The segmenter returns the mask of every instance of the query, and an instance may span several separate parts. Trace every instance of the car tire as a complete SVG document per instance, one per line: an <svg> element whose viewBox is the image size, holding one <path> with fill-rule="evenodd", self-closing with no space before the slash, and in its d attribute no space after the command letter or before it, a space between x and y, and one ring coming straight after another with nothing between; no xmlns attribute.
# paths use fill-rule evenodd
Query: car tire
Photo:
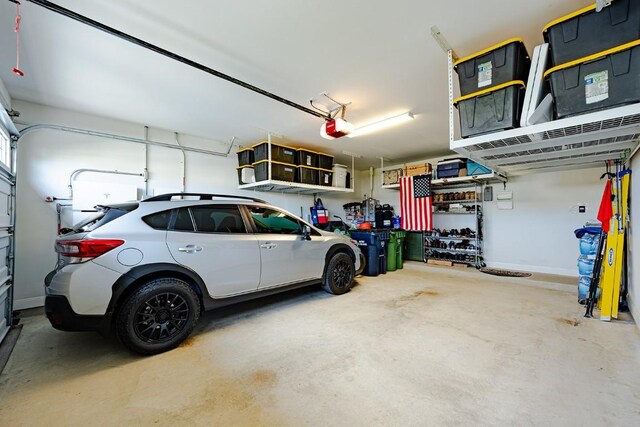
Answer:
<svg viewBox="0 0 640 427"><path fill-rule="evenodd" d="M159 278L147 282L127 297L116 314L116 333L120 341L128 348L134 352L145 355L157 354L177 347L192 331L200 316L200 300L190 285L181 280L173 278Z"/></svg>
<svg viewBox="0 0 640 427"><path fill-rule="evenodd" d="M326 266L322 284L325 291L335 295L343 294L349 291L352 286L355 275L355 267L352 258L346 253L341 252L333 255L330 259Z"/></svg>

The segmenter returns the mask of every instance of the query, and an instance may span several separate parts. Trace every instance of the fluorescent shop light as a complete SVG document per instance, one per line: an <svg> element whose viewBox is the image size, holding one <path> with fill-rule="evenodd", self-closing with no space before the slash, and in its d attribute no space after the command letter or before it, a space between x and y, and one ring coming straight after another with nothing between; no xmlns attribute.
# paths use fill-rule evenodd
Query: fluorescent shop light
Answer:
<svg viewBox="0 0 640 427"><path fill-rule="evenodd" d="M347 135L350 139L351 138L371 133L379 130L388 128L414 119L413 113L409 112L403 114L385 119L355 128L355 130Z"/></svg>

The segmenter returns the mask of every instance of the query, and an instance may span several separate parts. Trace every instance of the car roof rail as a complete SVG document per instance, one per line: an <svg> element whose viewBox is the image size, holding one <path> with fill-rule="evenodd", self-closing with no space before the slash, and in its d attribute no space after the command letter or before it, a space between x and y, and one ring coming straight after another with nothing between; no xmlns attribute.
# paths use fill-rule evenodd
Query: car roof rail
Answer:
<svg viewBox="0 0 640 427"><path fill-rule="evenodd" d="M155 196L142 200L142 202L161 201L171 201L175 197L187 196L192 197L199 197L199 200L212 200L215 198L248 200L253 201L259 203L267 203L265 200L259 199L251 197L234 195L210 194L206 193L168 193Z"/></svg>

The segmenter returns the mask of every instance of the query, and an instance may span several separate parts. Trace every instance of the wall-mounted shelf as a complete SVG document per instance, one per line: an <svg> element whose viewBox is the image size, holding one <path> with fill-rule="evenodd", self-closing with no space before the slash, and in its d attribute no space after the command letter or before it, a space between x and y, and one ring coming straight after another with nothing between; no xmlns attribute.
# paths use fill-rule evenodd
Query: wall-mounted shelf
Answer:
<svg viewBox="0 0 640 427"><path fill-rule="evenodd" d="M486 174L469 176L435 179L431 182L433 186L443 186L452 187L457 184L472 185L479 183L489 183L506 182L507 180L506 175L496 172L490 172L492 173Z"/></svg>
<svg viewBox="0 0 640 427"><path fill-rule="evenodd" d="M438 179L432 179L431 184L435 187L445 186L451 188L470 186L481 183L491 183L506 182L507 180L505 175L497 172L493 172L488 174L458 177ZM382 185L381 188L386 189L399 189L401 184L392 184L390 185Z"/></svg>
<svg viewBox="0 0 640 427"><path fill-rule="evenodd" d="M353 193L355 189L349 188L342 188L327 186L320 186L298 183L273 180L268 180L247 184L239 185L238 189L261 191L269 191L290 193L309 194L330 193L328 192L341 193Z"/></svg>
<svg viewBox="0 0 640 427"><path fill-rule="evenodd" d="M384 189L392 189L399 190L400 186L400 184L392 184L388 185L382 185L381 188Z"/></svg>
<svg viewBox="0 0 640 427"><path fill-rule="evenodd" d="M431 204L436 205L442 205L461 204L479 204L481 203L477 200L453 200L455 201L450 201L434 202Z"/></svg>
<svg viewBox="0 0 640 427"><path fill-rule="evenodd" d="M355 160L352 154L351 177L350 188L335 187L331 186L313 185L301 183L269 179L245 184L240 184L237 189L246 190L250 190L266 192L277 192L313 195L323 193L354 193L355 183ZM272 178L272 150L271 146L272 142L272 136L269 132L267 136L268 148L268 163L267 161L268 168L267 177Z"/></svg>
<svg viewBox="0 0 640 427"><path fill-rule="evenodd" d="M494 170L512 175L519 175L530 172L574 169L595 166L609 160L626 158L640 143L640 103L633 104L510 130L456 140L454 134L455 117L453 104L453 69L451 52L449 52L449 91L450 103L449 110L450 148L454 151Z"/></svg>
<svg viewBox="0 0 640 427"><path fill-rule="evenodd" d="M473 211L461 212L441 211L437 211L437 210L433 212L433 214L450 215L475 215L475 210Z"/></svg>

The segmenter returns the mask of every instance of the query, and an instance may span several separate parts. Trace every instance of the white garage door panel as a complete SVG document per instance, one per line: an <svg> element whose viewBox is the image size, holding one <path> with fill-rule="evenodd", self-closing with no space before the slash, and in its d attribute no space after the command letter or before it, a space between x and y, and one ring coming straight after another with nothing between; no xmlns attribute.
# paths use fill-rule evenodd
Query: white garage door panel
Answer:
<svg viewBox="0 0 640 427"><path fill-rule="evenodd" d="M7 228L11 226L11 213L12 203L11 196L12 184L4 176L0 176L0 228Z"/></svg>
<svg viewBox="0 0 640 427"><path fill-rule="evenodd" d="M11 235L7 233L0 232L0 285L4 284L8 281L9 273L9 262L11 239Z"/></svg>
<svg viewBox="0 0 640 427"><path fill-rule="evenodd" d="M15 170L12 164L14 160L14 148L11 148L9 135L17 137L18 133L4 107L0 109L0 342L4 339L12 323L13 297L13 265L14 225L15 190L15 176L11 171Z"/></svg>
<svg viewBox="0 0 640 427"><path fill-rule="evenodd" d="M11 323L10 314L11 312L9 311L11 306L10 301L10 295L11 297L10 289L11 287L9 283L6 283L0 286L0 306L2 309L0 312L0 341L1 343L8 331Z"/></svg>

